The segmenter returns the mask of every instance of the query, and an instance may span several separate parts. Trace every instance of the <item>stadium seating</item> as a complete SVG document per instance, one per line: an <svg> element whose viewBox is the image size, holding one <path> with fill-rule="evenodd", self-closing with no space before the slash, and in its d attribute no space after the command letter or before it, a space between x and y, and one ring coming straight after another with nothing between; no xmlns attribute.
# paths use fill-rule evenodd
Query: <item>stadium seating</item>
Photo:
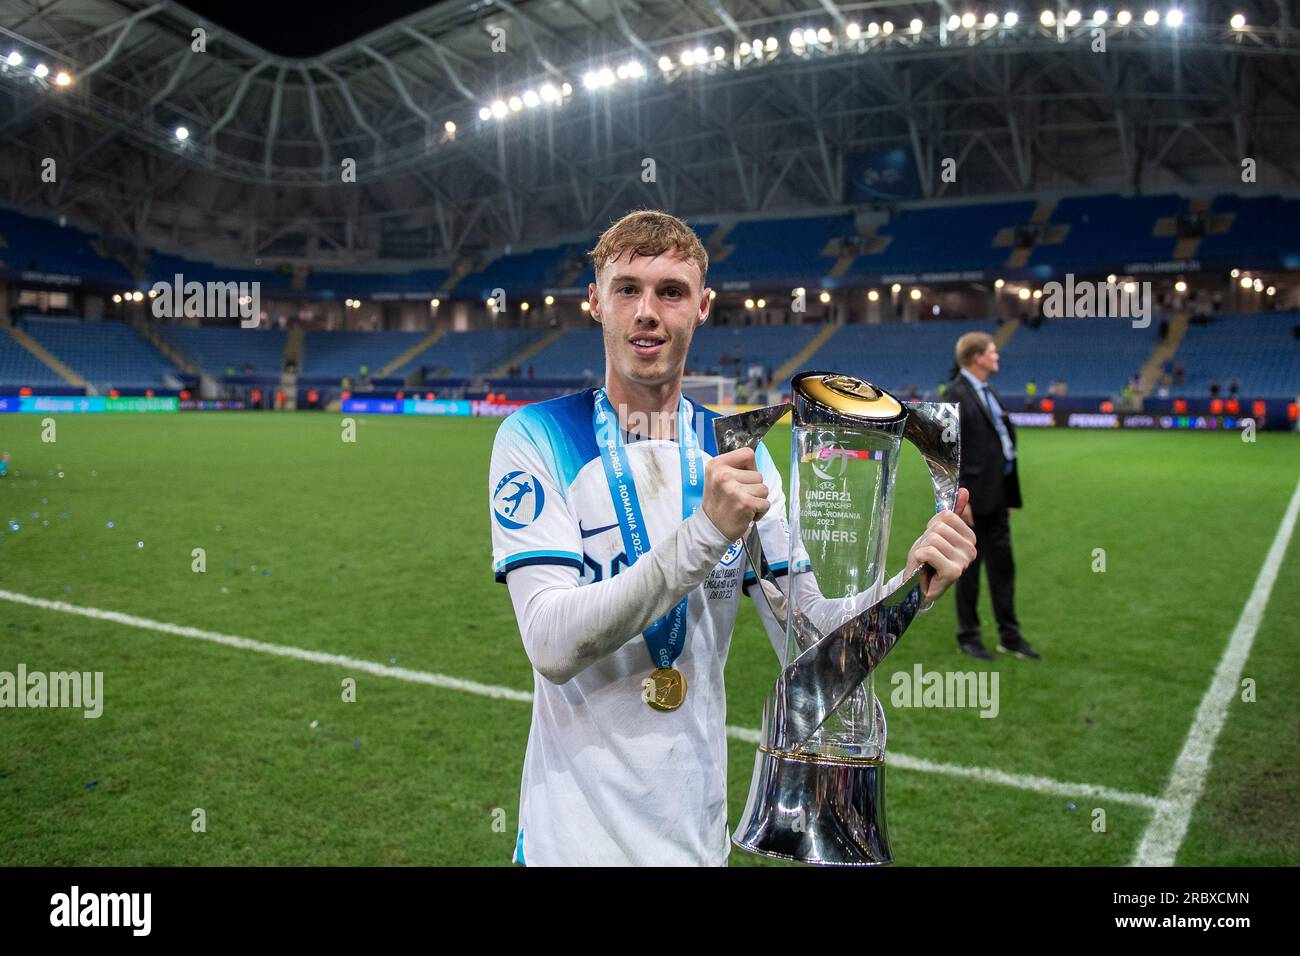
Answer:
<svg viewBox="0 0 1300 956"><path fill-rule="evenodd" d="M1243 315L1220 315L1207 325L1191 324L1173 360L1185 368L1184 384L1170 389L1173 395L1198 397L1208 395L1211 382L1218 383L1226 397L1231 379L1239 380L1241 397L1250 398L1293 398L1300 394L1300 342L1292 331L1300 322L1300 311Z"/></svg>
<svg viewBox="0 0 1300 956"><path fill-rule="evenodd" d="M1148 360L1157 343L1159 317L1153 317L1149 328L1134 328L1130 320L1109 318L1045 320L1038 329L1023 323L1001 353L1000 371L995 381L996 387L1005 394L1024 394L1026 383L1035 381L1040 395L1046 395L1051 381L1064 381L1071 395L1109 396L1118 395L1129 380Z"/></svg>
<svg viewBox="0 0 1300 956"><path fill-rule="evenodd" d="M106 283L116 286L134 284L130 274L121 263L102 257L93 249L91 236L74 227L60 227L56 223L0 208L0 272L34 272L75 276L85 281Z"/></svg>
<svg viewBox="0 0 1300 956"><path fill-rule="evenodd" d="M738 223L728 232L722 245L733 248L728 255L710 263L709 284L715 287L730 281L795 285L828 274L837 257L824 255L823 251L830 240L854 234L853 218L847 215L750 221Z"/></svg>
<svg viewBox="0 0 1300 956"><path fill-rule="evenodd" d="M425 332L373 332L341 331L337 332L306 332L300 375L305 378L340 378L344 376L358 377L362 365L368 366L369 374L373 376L388 362L423 339Z"/></svg>
<svg viewBox="0 0 1300 956"><path fill-rule="evenodd" d="M85 321L78 319L24 317L16 323L49 352L99 390L114 388L161 387L165 376L177 371L156 348L125 323L114 321Z"/></svg>
<svg viewBox="0 0 1300 956"><path fill-rule="evenodd" d="M889 242L880 252L858 256L845 273L845 280L878 275L935 271L998 269L1005 262L1011 250L1005 247L995 247L992 243L1001 229L1029 221L1036 207L1035 203L1026 201L901 210L893 220L875 231L878 237L889 238Z"/></svg>
<svg viewBox="0 0 1300 956"><path fill-rule="evenodd" d="M34 388L47 385L60 386L66 384L62 378L11 337L7 331L0 329L0 386L30 386Z"/></svg>
<svg viewBox="0 0 1300 956"><path fill-rule="evenodd" d="M530 343L546 334L544 330L528 329L486 330L449 333L420 353L396 372L396 376L405 376L414 370L423 368L433 375L449 374L457 376L470 376L490 371L524 349Z"/></svg>
<svg viewBox="0 0 1300 956"><path fill-rule="evenodd" d="M1178 239L1175 235L1154 236L1157 220L1177 216L1183 208L1183 198L1174 194L1128 197L1109 194L1064 199L1057 204L1050 218L1051 223L1068 224L1069 230L1062 244L1036 246L1029 259L1029 267L1047 267L1058 275L1070 272L1081 274L1116 268L1127 262L1165 260L1173 255Z"/></svg>
<svg viewBox="0 0 1300 956"><path fill-rule="evenodd" d="M914 385L921 395L935 395L938 385L948 381L957 337L969 331L996 332L996 324L991 321L948 321L937 320L911 323L855 324L842 327L821 346L805 364L806 368L839 371L860 376L904 397Z"/></svg>
<svg viewBox="0 0 1300 956"><path fill-rule="evenodd" d="M788 358L806 346L821 328L820 324L765 326L733 326L707 324L697 329L693 337L686 365L693 375L725 374L743 377L750 366L761 365L770 375ZM724 356L730 360L725 367L722 362ZM739 358L739 372L734 361Z"/></svg>
<svg viewBox="0 0 1300 956"><path fill-rule="evenodd" d="M244 374L247 365L251 374L278 375L281 369L286 336L284 331L276 329L244 329L238 326L186 326L164 324L156 326L157 332L182 354L194 361L210 374L223 378L230 368L237 375Z"/></svg>

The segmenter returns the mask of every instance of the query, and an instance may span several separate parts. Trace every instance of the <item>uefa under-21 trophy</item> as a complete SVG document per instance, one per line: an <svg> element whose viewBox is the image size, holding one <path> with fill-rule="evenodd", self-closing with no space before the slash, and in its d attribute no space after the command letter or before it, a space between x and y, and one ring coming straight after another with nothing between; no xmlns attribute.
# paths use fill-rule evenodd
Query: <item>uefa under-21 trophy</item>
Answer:
<svg viewBox="0 0 1300 956"><path fill-rule="evenodd" d="M904 437L917 446L929 468L938 511L955 507L960 456L958 405L902 402L887 391L848 375L804 371L793 378L793 425L789 499L788 595L780 590L753 526L744 541L749 561L772 612L787 631L783 669L765 705L762 736L746 808L732 838L737 846L758 854L816 864L869 865L893 862L884 811L885 719L873 686L873 672L918 612L922 599L917 573L885 583L884 571L898 457ZM717 419L714 424L719 454L757 443L792 406L783 404Z"/></svg>

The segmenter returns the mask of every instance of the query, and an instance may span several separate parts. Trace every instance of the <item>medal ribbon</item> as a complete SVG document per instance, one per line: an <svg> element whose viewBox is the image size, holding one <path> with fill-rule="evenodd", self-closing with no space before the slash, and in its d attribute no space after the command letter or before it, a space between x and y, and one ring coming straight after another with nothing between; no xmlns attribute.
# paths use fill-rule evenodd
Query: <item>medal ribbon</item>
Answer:
<svg viewBox="0 0 1300 956"><path fill-rule="evenodd" d="M649 550L650 544L634 480L627 463L626 450L617 416L609 406L605 390L597 389L594 397L593 426L629 566ZM683 520L691 517L701 505L703 494L703 470L697 438L692 428L686 400L679 398L677 434L680 450ZM684 597L668 614L653 623L642 633L655 667L670 668L684 647L688 609L688 597Z"/></svg>

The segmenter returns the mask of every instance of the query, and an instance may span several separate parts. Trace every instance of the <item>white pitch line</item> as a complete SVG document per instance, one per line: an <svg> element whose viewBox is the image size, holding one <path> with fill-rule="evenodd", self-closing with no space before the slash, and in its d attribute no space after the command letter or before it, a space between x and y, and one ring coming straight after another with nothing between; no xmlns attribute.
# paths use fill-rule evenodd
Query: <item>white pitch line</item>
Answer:
<svg viewBox="0 0 1300 956"><path fill-rule="evenodd" d="M1273 541L1210 684L1199 705L1195 719L1173 768L1159 807L1149 824L1131 863L1135 866L1172 866L1186 834L1192 814L1203 788L1216 742L1226 721L1229 706L1239 690L1241 677L1300 513L1300 484L1299 480Z"/></svg>
<svg viewBox="0 0 1300 956"><path fill-rule="evenodd" d="M531 702L534 696L529 692L475 682L443 675L384 665L351 657L274 644L197 628L157 621L128 614L54 601L0 589L0 600L218 644L287 658L340 667L409 682L524 703ZM1049 778L1010 773L993 769L962 766L913 757L898 753L889 753L888 763L898 768L961 778L1047 794L1078 797L1086 796L1158 810L1162 801L1154 796L1120 791L1098 785L1061 782ZM729 738L757 745L761 734L755 729L727 726Z"/></svg>

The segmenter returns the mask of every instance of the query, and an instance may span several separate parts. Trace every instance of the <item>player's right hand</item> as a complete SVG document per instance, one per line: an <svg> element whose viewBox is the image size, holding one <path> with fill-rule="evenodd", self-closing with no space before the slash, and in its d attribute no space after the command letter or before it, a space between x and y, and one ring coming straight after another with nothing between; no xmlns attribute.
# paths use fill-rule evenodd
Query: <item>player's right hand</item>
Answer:
<svg viewBox="0 0 1300 956"><path fill-rule="evenodd" d="M705 484L702 507L706 515L718 530L729 539L736 540L746 533L751 523L762 518L769 510L768 490L758 470L754 450L744 447L713 458L705 465Z"/></svg>

